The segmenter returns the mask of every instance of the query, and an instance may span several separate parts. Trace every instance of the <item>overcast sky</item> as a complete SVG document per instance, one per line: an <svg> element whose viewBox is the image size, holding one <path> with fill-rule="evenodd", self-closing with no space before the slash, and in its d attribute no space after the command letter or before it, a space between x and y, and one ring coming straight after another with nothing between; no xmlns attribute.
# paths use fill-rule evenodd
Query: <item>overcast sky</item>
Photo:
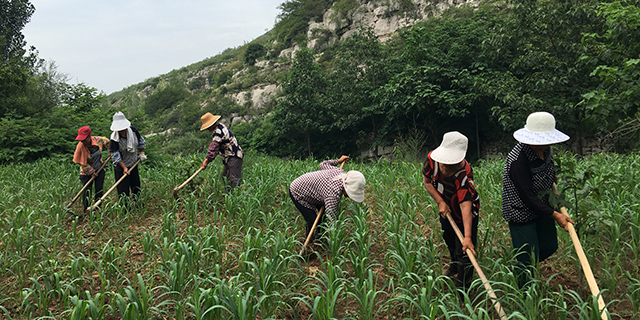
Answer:
<svg viewBox="0 0 640 320"><path fill-rule="evenodd" d="M228 48L237 47L258 37L273 27L276 17L280 11L276 8L285 0L80 0L30 0L37 9L23 31L28 45L36 47L40 58L55 61L58 71L68 75L71 83L82 82L108 94L129 86L216 55Z"/></svg>

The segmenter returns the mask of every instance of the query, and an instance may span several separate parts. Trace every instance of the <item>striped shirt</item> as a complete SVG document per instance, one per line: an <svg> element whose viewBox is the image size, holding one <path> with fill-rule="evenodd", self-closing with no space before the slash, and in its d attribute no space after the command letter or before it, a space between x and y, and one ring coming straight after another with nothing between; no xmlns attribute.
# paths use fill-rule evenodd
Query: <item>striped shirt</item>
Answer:
<svg viewBox="0 0 640 320"><path fill-rule="evenodd" d="M338 167L338 160L327 160L319 164L321 170L304 174L293 181L290 185L290 191L292 196L302 205L312 210L316 210L320 206L324 205L326 214L329 218L329 224L335 222L337 218L338 206L340 202L344 189L342 180L333 180L336 176L346 173Z"/></svg>
<svg viewBox="0 0 640 320"><path fill-rule="evenodd" d="M228 157L234 156L239 158L243 158L243 153L236 139L230 130L224 125L219 123L213 132L213 136L212 141L210 144L206 158L212 162L219 153L225 162Z"/></svg>
<svg viewBox="0 0 640 320"><path fill-rule="evenodd" d="M544 151L545 160L541 159L528 145L522 143L518 143L507 156L503 176L503 192L502 196L503 200L502 213L505 220L511 223L526 223L531 222L539 217L548 216L552 215L554 210L549 203L549 195L540 197L539 195L545 191L550 191L555 180L555 169L552 155L549 147Z"/></svg>
<svg viewBox="0 0 640 320"><path fill-rule="evenodd" d="M429 153L422 170L424 176L431 179L431 183L442 198L448 205L452 212L452 216L457 223L463 223L460 203L467 201L472 201L471 211L474 218L479 215L479 195L475 188L473 178L473 172L468 162L464 159L464 167L447 178L440 172L438 163L431 158L431 153Z"/></svg>

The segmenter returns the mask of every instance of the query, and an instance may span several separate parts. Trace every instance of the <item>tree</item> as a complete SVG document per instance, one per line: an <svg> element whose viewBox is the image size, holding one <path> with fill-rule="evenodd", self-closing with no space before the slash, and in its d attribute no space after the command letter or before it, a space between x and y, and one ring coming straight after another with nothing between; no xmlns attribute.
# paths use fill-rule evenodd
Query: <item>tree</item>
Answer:
<svg viewBox="0 0 640 320"><path fill-rule="evenodd" d="M277 124L282 136L299 134L303 134L306 139L307 149L308 156L312 156L311 133L326 127L327 119L331 117L323 106L326 84L326 76L322 69L314 62L315 58L315 53L310 49L305 47L300 50L295 52L295 58L292 65L292 68L283 84L284 98L276 107L274 118Z"/></svg>
<svg viewBox="0 0 640 320"><path fill-rule="evenodd" d="M598 87L599 81L590 75L596 66L595 61L581 58L587 47L581 42L583 33L601 33L603 29L603 20L595 9L598 2L590 0L582 2L568 1L553 1L519 0L514 3L512 18L506 20L486 43L485 52L492 60L492 75L477 83L479 89L493 96L502 103L492 110L499 118L505 130L512 130L524 123L528 114L534 111L548 111L554 114L561 129L571 133L577 153L582 154L582 138L610 125L606 119L592 112L583 101L583 95Z"/></svg>
<svg viewBox="0 0 640 320"><path fill-rule="evenodd" d="M603 33L585 33L582 40L588 49L580 58L580 60L597 66L590 75L601 81L598 86L588 93L583 94L583 104L586 109L611 123L615 124L620 120L636 122L640 98L640 40L640 9L637 1L616 1L609 3L603 3L598 6L598 15L605 18L605 28Z"/></svg>
<svg viewBox="0 0 640 320"><path fill-rule="evenodd" d="M252 43L248 45L244 55L244 63L251 66L255 64L256 60L264 55L266 50L265 50L264 46L261 45L256 43Z"/></svg>
<svg viewBox="0 0 640 320"><path fill-rule="evenodd" d="M21 32L22 30L30 20L31 16L35 11L35 7L27 0L0 0L0 51L4 61L8 61L16 57L20 58L23 56L25 43L23 34Z"/></svg>
<svg viewBox="0 0 640 320"><path fill-rule="evenodd" d="M487 115L493 101L491 97L478 92L474 86L476 79L483 73L487 66L481 54L483 41L488 38L498 18L491 7L482 7L478 10L468 7L447 10L440 19L432 19L421 25L400 34L405 41L403 50L395 63L401 65L402 69L376 91L375 96L378 103L371 111L378 113L384 113L386 118L380 129L383 134L393 137L415 130L428 132L435 146L444 132L454 130L463 132L475 143L479 154L480 126L487 134L492 128Z"/></svg>

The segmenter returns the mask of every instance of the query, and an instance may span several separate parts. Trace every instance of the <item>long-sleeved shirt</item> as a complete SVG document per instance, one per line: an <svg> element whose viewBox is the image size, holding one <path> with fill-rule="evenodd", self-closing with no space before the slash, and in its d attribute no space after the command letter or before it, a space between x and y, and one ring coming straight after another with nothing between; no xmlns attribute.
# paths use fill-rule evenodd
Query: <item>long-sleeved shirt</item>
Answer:
<svg viewBox="0 0 640 320"><path fill-rule="evenodd" d="M544 151L544 161L526 144L518 143L511 151L507 157L503 175L503 216L505 220L511 223L528 223L540 217L549 216L553 215L554 209L549 205L549 195L541 197L539 196L542 192L551 190L555 179L555 169L553 160L549 147Z"/></svg>
<svg viewBox="0 0 640 320"><path fill-rule="evenodd" d="M310 209L315 210L317 205L325 205L325 212L329 218L330 224L337 220L337 216L338 208L344 188L342 179L334 180L335 177L345 173L346 172L338 167L338 160L327 160L319 164L321 170L304 174L293 181L290 185L290 191L292 196L302 205Z"/></svg>
<svg viewBox="0 0 640 320"><path fill-rule="evenodd" d="M236 139L230 130L224 125L219 123L213 132L213 136L212 141L210 144L206 158L212 162L219 153L225 162L228 157L236 156L234 157L243 158L243 153Z"/></svg>
<svg viewBox="0 0 640 320"><path fill-rule="evenodd" d="M110 140L109 152L111 153L113 164L115 168L119 164L117 163L123 162L127 168L131 168L138 160L138 156L136 151L132 152L127 151L127 137L120 136L119 142L113 141L115 140ZM146 145L146 140L140 134L137 129L131 126L132 131L136 136L138 140L137 150L144 150Z"/></svg>

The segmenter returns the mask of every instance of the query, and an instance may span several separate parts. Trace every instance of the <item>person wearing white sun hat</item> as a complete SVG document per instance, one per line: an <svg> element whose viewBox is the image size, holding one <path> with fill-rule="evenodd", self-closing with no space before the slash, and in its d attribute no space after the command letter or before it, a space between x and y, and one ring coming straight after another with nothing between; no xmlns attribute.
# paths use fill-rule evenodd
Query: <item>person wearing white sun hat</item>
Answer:
<svg viewBox="0 0 640 320"><path fill-rule="evenodd" d="M442 142L440 146L428 154L422 170L423 176L423 184L430 195L436 201L440 215L440 221L443 232L443 238L449 250L451 262L444 274L452 277L456 275L456 287L466 290L470 286L473 275L473 268L465 249L470 249L474 254L477 235L479 207L479 195L475 189L473 178L473 172L469 164L465 159L468 143L467 137L456 131L444 133ZM463 242L458 239L453 228L446 217L447 213L451 215L464 237Z"/></svg>
<svg viewBox="0 0 640 320"><path fill-rule="evenodd" d="M550 256L557 250L558 244L555 223L566 230L569 223L574 223L571 218L558 212L550 205L549 196L553 185L557 179L550 145L560 143L569 140L569 136L556 129L554 116L547 112L535 112L528 116L525 127L516 131L513 135L518 143L507 156L503 174L503 199L502 212L504 219L508 222L514 248L518 262L518 269L516 273L518 285L521 289L526 285L529 279L529 273L534 271L538 264Z"/></svg>
<svg viewBox="0 0 640 320"><path fill-rule="evenodd" d="M243 152L231 130L223 124L218 122L221 116L212 114L208 112L201 117L201 126L200 130L208 130L213 133L212 142L210 143L207 155L201 166L202 170L206 169L209 163L213 161L218 154L222 156L223 168L222 175L231 189L236 188L241 183L243 159Z"/></svg>
<svg viewBox="0 0 640 320"><path fill-rule="evenodd" d="M321 170L307 173L300 176L293 181L289 187L289 194L294 204L305 220L307 225L305 237L307 237L316 219L316 211L320 210L324 205L326 214L321 218L327 216L330 224L336 221L338 216L338 206L343 195L358 203L363 202L366 181L364 176L361 172L353 170L346 172L341 169L338 166L346 161L349 157L345 155L336 160L326 160L319 164ZM315 234L322 234L321 230Z"/></svg>
<svg viewBox="0 0 640 320"><path fill-rule="evenodd" d="M145 161L146 159L145 150L146 142L136 128L131 125L122 112L115 112L110 129L113 131L110 137L109 150L113 159L115 181L118 181L125 173L127 176L117 187L118 196L124 196L128 198L130 194L134 194L134 198L141 192L141 187L138 166L131 170L130 169L138 160ZM131 208L127 203L127 211Z"/></svg>

